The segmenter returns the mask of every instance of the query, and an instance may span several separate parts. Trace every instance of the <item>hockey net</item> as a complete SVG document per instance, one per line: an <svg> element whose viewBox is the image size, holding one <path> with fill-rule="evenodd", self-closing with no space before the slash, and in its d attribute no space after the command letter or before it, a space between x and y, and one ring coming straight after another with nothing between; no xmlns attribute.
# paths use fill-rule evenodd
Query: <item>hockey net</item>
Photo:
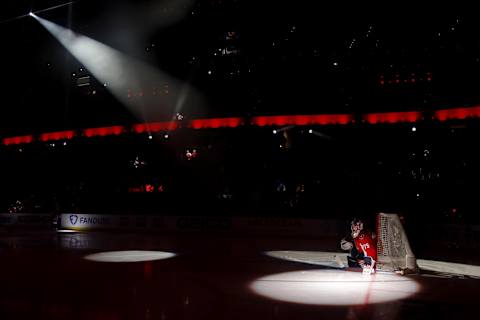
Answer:
<svg viewBox="0 0 480 320"><path fill-rule="evenodd" d="M377 218L377 250L378 254L377 269L384 271L406 271L412 272L416 270L416 260L409 244L408 239L402 224L397 214L378 213Z"/></svg>

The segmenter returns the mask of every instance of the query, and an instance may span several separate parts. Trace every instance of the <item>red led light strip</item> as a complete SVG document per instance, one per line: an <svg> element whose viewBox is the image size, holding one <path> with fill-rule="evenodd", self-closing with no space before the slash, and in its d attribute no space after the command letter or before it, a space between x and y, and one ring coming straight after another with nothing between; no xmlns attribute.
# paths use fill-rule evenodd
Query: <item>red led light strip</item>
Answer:
<svg viewBox="0 0 480 320"><path fill-rule="evenodd" d="M39 140L43 142L53 141L64 140L68 140L72 139L75 135L75 131L71 130L67 131L66 131L47 133L42 134L39 136Z"/></svg>
<svg viewBox="0 0 480 320"><path fill-rule="evenodd" d="M31 135L28 135L24 136L20 136L16 137L4 138L2 141L3 144L8 146L9 145L14 145L27 144L32 142L33 140L33 136Z"/></svg>
<svg viewBox="0 0 480 320"><path fill-rule="evenodd" d="M327 114L325 115L292 115L260 116L251 118L251 124L262 127L265 126L275 126L296 125L300 126L311 125L344 125L354 122L354 116L350 114ZM423 117L422 112L406 112L374 113L362 115L362 119L369 124L388 123L413 122L420 121ZM229 118L196 119L187 123L186 127L196 129L236 128L245 124L245 118L232 117ZM434 119L441 121L445 121L453 119L462 119L480 117L480 106L475 107L459 108L439 110L434 113ZM132 131L136 133L151 133L165 131L172 131L179 128L179 122L175 121L170 121L166 122L160 122L137 124L132 125ZM102 136L118 135L128 132L124 126L112 126L110 127L91 128L82 130L82 135L88 138ZM44 133L39 135L38 140L43 142L63 140L70 140L76 136L76 132L72 129L67 131ZM24 136L2 138L3 145L18 145L32 143L35 137L29 134Z"/></svg>
<svg viewBox="0 0 480 320"><path fill-rule="evenodd" d="M302 126L305 125L318 125L341 124L347 124L353 122L353 115L345 114L330 114L328 115L299 115L277 116L261 116L252 118L252 124L259 126L273 126L296 125Z"/></svg>
<svg viewBox="0 0 480 320"><path fill-rule="evenodd" d="M476 106L478 107L461 108L438 110L437 110L434 115L435 118L441 121L444 121L454 119L464 119L469 118L480 117L480 106Z"/></svg>
<svg viewBox="0 0 480 320"><path fill-rule="evenodd" d="M244 122L242 118L215 118L211 119L200 119L192 120L190 123L189 127L195 129L204 129L227 128L233 128L241 126Z"/></svg>
<svg viewBox="0 0 480 320"><path fill-rule="evenodd" d="M370 124L385 123L413 122L418 121L422 119L422 112L391 112L389 113L377 113L367 114L363 116L363 120Z"/></svg>
<svg viewBox="0 0 480 320"><path fill-rule="evenodd" d="M83 136L88 137L86 138L96 137L100 136L101 137L113 135L118 135L122 134L125 130L126 129L122 126L114 126L110 127L106 127L94 128L84 129L83 132Z"/></svg>
<svg viewBox="0 0 480 320"><path fill-rule="evenodd" d="M172 131L177 129L179 124L175 121L171 121L169 122L158 122L152 123L136 124L132 126L132 128L133 132L141 134L142 133L149 133L165 131Z"/></svg>

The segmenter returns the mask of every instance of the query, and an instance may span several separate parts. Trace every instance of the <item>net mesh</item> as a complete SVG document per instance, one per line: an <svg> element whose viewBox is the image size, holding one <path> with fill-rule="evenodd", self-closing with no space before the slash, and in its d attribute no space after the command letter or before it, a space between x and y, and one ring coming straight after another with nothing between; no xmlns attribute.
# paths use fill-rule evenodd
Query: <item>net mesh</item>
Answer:
<svg viewBox="0 0 480 320"><path fill-rule="evenodd" d="M413 271L416 267L416 261L409 244L408 239L398 215L392 214L380 213L377 217L377 248L378 256L377 269L386 271L409 270Z"/></svg>

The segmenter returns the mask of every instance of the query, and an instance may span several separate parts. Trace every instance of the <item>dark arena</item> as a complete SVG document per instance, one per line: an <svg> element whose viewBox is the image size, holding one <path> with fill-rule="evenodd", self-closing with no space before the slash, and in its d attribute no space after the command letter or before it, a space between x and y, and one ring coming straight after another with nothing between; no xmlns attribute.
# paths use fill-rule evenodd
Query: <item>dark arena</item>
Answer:
<svg viewBox="0 0 480 320"><path fill-rule="evenodd" d="M319 1L163 0L5 0L0 6L0 107L0 319L77 320L215 320L219 319L306 320L434 320L473 319L478 316L478 288L480 284L480 33L477 9L437 4L422 8L420 4L326 3Z"/></svg>

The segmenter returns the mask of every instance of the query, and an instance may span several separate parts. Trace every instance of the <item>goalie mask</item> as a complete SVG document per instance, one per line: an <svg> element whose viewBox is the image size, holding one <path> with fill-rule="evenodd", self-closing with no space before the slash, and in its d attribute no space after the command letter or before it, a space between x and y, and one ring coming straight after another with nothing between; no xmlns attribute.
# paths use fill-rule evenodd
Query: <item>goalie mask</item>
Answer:
<svg viewBox="0 0 480 320"><path fill-rule="evenodd" d="M351 223L351 234L353 239L357 238L360 233L363 229L363 223L362 221L358 219L354 219Z"/></svg>

